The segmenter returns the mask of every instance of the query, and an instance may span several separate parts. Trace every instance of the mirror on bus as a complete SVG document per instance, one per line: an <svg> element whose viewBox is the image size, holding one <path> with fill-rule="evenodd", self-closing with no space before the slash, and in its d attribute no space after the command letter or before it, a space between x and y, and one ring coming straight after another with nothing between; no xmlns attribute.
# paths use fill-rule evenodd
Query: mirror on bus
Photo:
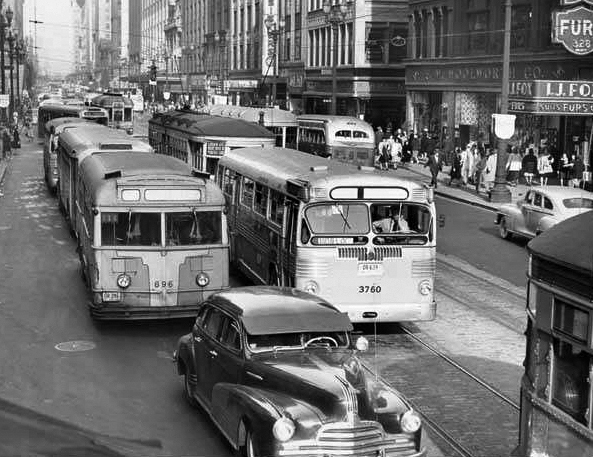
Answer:
<svg viewBox="0 0 593 457"><path fill-rule="evenodd" d="M440 228L444 228L445 226L445 215L443 214L439 214L438 217L438 227Z"/></svg>

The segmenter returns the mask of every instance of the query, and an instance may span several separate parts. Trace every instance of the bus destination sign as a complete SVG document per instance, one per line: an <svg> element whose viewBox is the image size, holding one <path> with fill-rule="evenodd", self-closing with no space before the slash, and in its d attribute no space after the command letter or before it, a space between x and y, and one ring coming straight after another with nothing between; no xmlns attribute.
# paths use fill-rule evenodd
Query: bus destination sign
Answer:
<svg viewBox="0 0 593 457"><path fill-rule="evenodd" d="M579 5L578 7L561 11L555 11L553 14L553 21L552 42L561 44L570 52L577 55L586 55L593 52L593 10Z"/></svg>

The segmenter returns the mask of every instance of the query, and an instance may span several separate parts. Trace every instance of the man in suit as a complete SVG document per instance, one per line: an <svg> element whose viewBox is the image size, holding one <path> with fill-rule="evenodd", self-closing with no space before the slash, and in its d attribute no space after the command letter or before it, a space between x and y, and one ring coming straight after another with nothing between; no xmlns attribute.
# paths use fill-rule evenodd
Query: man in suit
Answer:
<svg viewBox="0 0 593 457"><path fill-rule="evenodd" d="M442 160L440 150L437 148L435 148L433 153L429 156L427 161L424 166L429 168L432 177L430 185L437 189L437 177L439 172L442 171Z"/></svg>

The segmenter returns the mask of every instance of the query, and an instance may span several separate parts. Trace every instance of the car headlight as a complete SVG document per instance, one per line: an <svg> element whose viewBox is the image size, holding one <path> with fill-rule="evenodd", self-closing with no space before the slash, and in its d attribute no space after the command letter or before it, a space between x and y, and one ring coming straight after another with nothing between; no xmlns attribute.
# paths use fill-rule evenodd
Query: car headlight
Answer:
<svg viewBox="0 0 593 457"><path fill-rule="evenodd" d="M314 281L308 281L305 285L303 289L306 292L313 294L317 294L319 290L319 288L318 284Z"/></svg>
<svg viewBox="0 0 593 457"><path fill-rule="evenodd" d="M117 278L117 285L121 288L125 289L129 287L131 283L131 277L128 275L124 273L125 274L120 274Z"/></svg>
<svg viewBox="0 0 593 457"><path fill-rule="evenodd" d="M419 283L418 288L419 292L423 295L427 295L431 293L432 288L431 284L429 280L424 280Z"/></svg>
<svg viewBox="0 0 593 457"><path fill-rule="evenodd" d="M414 410L409 410L403 414L400 420L401 430L407 433L413 433L417 431L421 426L421 418Z"/></svg>
<svg viewBox="0 0 593 457"><path fill-rule="evenodd" d="M201 287L204 287L208 285L210 281L209 275L201 271L196 277L196 284Z"/></svg>
<svg viewBox="0 0 593 457"><path fill-rule="evenodd" d="M294 422L290 419L286 417L281 417L274 423L273 428L273 434L276 439L282 442L285 442L292 438L295 432L295 426Z"/></svg>

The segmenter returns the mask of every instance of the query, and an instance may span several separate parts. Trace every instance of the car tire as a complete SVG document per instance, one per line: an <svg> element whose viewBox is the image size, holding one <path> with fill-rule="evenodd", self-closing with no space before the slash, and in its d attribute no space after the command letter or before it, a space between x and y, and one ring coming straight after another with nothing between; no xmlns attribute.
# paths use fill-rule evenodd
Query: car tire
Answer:
<svg viewBox="0 0 593 457"><path fill-rule="evenodd" d="M507 240L511 238L511 234L508 229L507 226L506 219L504 216L500 218L499 224L499 233L500 237Z"/></svg>
<svg viewBox="0 0 593 457"><path fill-rule="evenodd" d="M187 372L185 373L184 374L184 386L183 384L184 392L184 396L188 403L193 407L197 406L197 402L193 396L192 389L190 382L190 376Z"/></svg>

